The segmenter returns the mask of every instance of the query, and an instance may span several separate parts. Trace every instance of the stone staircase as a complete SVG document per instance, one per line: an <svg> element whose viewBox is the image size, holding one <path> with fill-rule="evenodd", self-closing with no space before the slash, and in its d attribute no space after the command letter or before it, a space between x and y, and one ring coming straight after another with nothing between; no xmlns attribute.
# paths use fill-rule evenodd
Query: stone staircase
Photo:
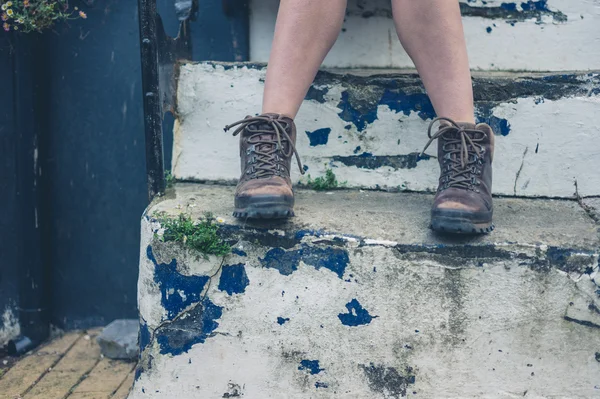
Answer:
<svg viewBox="0 0 600 399"><path fill-rule="evenodd" d="M600 178L597 171L600 132L595 118L600 102L600 75L592 69L600 64L595 46L600 37L600 3L595 0L560 0L513 2L466 0L461 2L473 64L477 117L493 126L497 132L494 185L496 230L487 236L453 237L433 234L428 228L430 206L437 181L437 162L431 155L420 156L434 111L418 78L395 39L388 41L392 28L388 1L350 1L345 29L308 94L297 120L299 152L312 179L332 171L345 188L320 192L298 187L296 219L274 224L232 219L233 185L238 176L237 140L221 130L227 123L260 110L265 69L277 1L255 0L252 4L251 44L252 63L188 63L180 66L173 146L173 175L179 182L154 201L143 216L138 293L141 324L141 357L131 398L405 398L600 398L600 289L597 283L600 248ZM203 256L180 242L164 240L165 222L184 214L196 221L208 212L216 218L218 239L232 248L225 256ZM295 181L308 182L296 172Z"/></svg>

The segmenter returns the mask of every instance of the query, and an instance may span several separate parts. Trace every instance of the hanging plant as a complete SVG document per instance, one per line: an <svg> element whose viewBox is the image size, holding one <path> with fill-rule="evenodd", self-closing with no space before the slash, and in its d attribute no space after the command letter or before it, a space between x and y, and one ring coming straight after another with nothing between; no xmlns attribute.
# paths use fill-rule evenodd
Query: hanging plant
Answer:
<svg viewBox="0 0 600 399"><path fill-rule="evenodd" d="M72 19L87 18L87 15L76 7L70 10L68 0L0 0L0 5L2 24L3 29L8 32L12 30L17 31L30 32L35 31L40 32L45 29L52 27L56 22Z"/></svg>

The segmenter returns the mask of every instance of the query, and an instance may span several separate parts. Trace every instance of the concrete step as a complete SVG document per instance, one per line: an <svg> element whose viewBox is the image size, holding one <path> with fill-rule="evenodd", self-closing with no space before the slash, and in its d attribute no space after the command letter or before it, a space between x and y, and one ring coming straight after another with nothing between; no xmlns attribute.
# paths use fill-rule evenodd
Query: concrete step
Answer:
<svg viewBox="0 0 600 399"><path fill-rule="evenodd" d="M356 398L515 398L590 398L598 395L600 368L600 300L597 279L600 243L598 227L577 201L496 198L496 230L489 235L472 238L437 236L427 229L431 194L346 191L320 192L298 190L296 219L273 225L234 220L231 216L233 187L179 183L165 197L153 202L142 219L141 259L138 290L141 321L141 361L130 399L145 398ZM218 220L220 237L233 247L231 254L205 257L174 242L163 242L164 226L158 220L185 213L196 219L210 210Z"/></svg>
<svg viewBox="0 0 600 399"><path fill-rule="evenodd" d="M381 188L396 190L427 191L436 189L439 169L435 157L418 157L427 141L427 126L436 115L416 73L408 71L343 70L338 73L321 72L308 94L297 119L299 133L297 146L308 172L313 178L324 174L327 168L332 168L340 181L346 181L348 187ZM596 113L600 103L600 76L596 73L542 74L520 73L476 73L474 79L477 115L480 121L490 123L497 133L495 162L494 189L496 194L522 196L573 197L577 187L581 196L600 195L600 174L596 173L599 135ZM233 181L239 177L238 139L222 132L224 126L244 117L260 112L265 74L264 65L203 63L182 65L179 78L177 111L178 117L174 132L173 173L176 178L194 181ZM437 154L434 144L427 154ZM298 171L293 169L294 177L298 179Z"/></svg>
<svg viewBox="0 0 600 399"><path fill-rule="evenodd" d="M596 69L600 63L600 54L597 50L597 44L600 39L600 9L596 1L584 0L460 0L464 29L470 56L470 61L472 69L495 70L511 70L562 71ZM325 61L326 67L386 67L409 68L414 64L403 50L397 37L392 17L390 0L349 0L343 28L334 47ZM269 56L279 0L252 0L251 5L250 37L251 61L266 62Z"/></svg>

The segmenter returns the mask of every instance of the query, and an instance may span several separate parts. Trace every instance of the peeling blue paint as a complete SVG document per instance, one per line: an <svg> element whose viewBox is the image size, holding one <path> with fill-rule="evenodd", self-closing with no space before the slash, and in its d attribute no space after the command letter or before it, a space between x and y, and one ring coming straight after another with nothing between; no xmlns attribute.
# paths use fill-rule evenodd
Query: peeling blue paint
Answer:
<svg viewBox="0 0 600 399"><path fill-rule="evenodd" d="M507 136L510 132L511 130L510 123L506 119L493 116L489 119L488 123L496 134L499 133L503 136Z"/></svg>
<svg viewBox="0 0 600 399"><path fill-rule="evenodd" d="M349 313L340 313L338 316L343 325L350 326L356 326L369 324L372 320L378 316L371 316L368 311L364 309L357 299L352 299L349 303L345 305Z"/></svg>
<svg viewBox="0 0 600 399"><path fill-rule="evenodd" d="M310 146L314 146L325 145L328 143L329 135L331 132L331 128L322 128L316 130L312 132L306 131L306 135L309 137Z"/></svg>
<svg viewBox="0 0 600 399"><path fill-rule="evenodd" d="M368 110L368 112L362 112L355 108L350 102L349 97L349 93L345 90L341 95L341 99L337 107L341 109L340 114L338 114L341 119L347 122L354 124L358 130L358 131L362 131L366 128L367 124L373 123L377 118L377 109L376 105L373 109Z"/></svg>
<svg viewBox="0 0 600 399"><path fill-rule="evenodd" d="M280 325L282 325L291 320L290 319L290 318L277 317L277 323Z"/></svg>
<svg viewBox="0 0 600 399"><path fill-rule="evenodd" d="M463 16L473 16L494 19L503 19L514 27L515 22L520 22L535 18L538 24L542 22L542 17L547 15L553 17L554 22L566 22L568 19L567 15L560 11L553 11L548 7L547 0L527 0L529 1L519 3L515 2L503 3L495 7L485 6L487 3L483 1L484 6L471 5L463 3L459 4ZM475 3L471 0L468 0L467 3Z"/></svg>
<svg viewBox="0 0 600 399"><path fill-rule="evenodd" d="M377 156L367 152L363 152L361 155L341 156L334 156L330 159L335 162L339 162L347 166L354 166L358 168L374 170L383 167L390 167L395 170L404 169L412 169L416 168L418 163L423 160L430 160L432 157L426 154L415 153L396 155L389 155Z"/></svg>
<svg viewBox="0 0 600 399"><path fill-rule="evenodd" d="M173 258L170 264L162 263L158 263L155 257L151 246L147 246L147 257L155 265L154 276L154 280L159 286L161 294L161 303L163 307L167 312L167 318L171 319L177 316L183 310L190 305L200 300L200 295L205 285L209 280L209 276L185 276L177 272L177 260Z"/></svg>
<svg viewBox="0 0 600 399"><path fill-rule="evenodd" d="M246 273L244 264L240 263L233 265L227 265L223 266L219 283L218 289L226 292L230 295L243 293L248 285L250 283Z"/></svg>
<svg viewBox="0 0 600 399"><path fill-rule="evenodd" d="M507 119L497 117L493 115L494 104L480 104L476 110L478 123L487 123L491 127L495 134L499 134L503 136L507 136L511 130L511 126Z"/></svg>
<svg viewBox="0 0 600 399"><path fill-rule="evenodd" d="M436 116L433 106L427 94L421 93L407 94L401 91L397 92L386 89L379 103L381 105L387 105L389 109L398 113L402 113L406 116L410 116L412 112L416 112L421 119L426 120L435 118Z"/></svg>
<svg viewBox="0 0 600 399"><path fill-rule="evenodd" d="M423 93L418 93L408 94L400 90L394 90L386 89L377 103L363 105L360 109L351 104L350 96L347 90L342 92L341 99L338 105L340 110L339 117L343 120L351 123L355 125L358 131L364 131L367 125L372 123L378 118L377 111L379 105L385 105L391 110L397 113L402 113L407 116L414 112L423 120L432 119L436 117L433 106L427 94Z"/></svg>
<svg viewBox="0 0 600 399"><path fill-rule="evenodd" d="M140 349L140 355L150 343L151 339L151 334L145 321L142 321L140 324L138 340L138 342Z"/></svg>
<svg viewBox="0 0 600 399"><path fill-rule="evenodd" d="M217 321L222 317L222 307L216 305L207 297L203 297L201 301L192 309L187 312L186 317L183 317L166 324L155 332L160 349L160 354L170 354L175 356L183 353L189 351L194 344L203 343L210 337L219 325Z"/></svg>
<svg viewBox="0 0 600 399"><path fill-rule="evenodd" d="M301 360L299 368L298 366L298 370L306 370L310 372L310 374L311 374L315 375L325 370L321 368L320 369L319 361L317 360Z"/></svg>
<svg viewBox="0 0 600 399"><path fill-rule="evenodd" d="M232 248L232 253L239 256L243 256L246 257L247 255L248 254L244 251L240 249L236 248Z"/></svg>
<svg viewBox="0 0 600 399"><path fill-rule="evenodd" d="M324 382L316 382L315 384L315 388L328 388L328 384Z"/></svg>
<svg viewBox="0 0 600 399"><path fill-rule="evenodd" d="M298 266L301 261L318 269L325 268L337 274L342 280L345 269L349 262L349 256L347 251L343 249L330 247L322 248L304 245L299 249L286 251L281 248L273 248L266 253L264 259L259 259L261 263L264 267L276 269L283 275L290 275L297 270Z"/></svg>
<svg viewBox="0 0 600 399"><path fill-rule="evenodd" d="M320 103L325 103L326 99L325 100L325 96L328 92L328 88L325 88L319 89L313 86L311 86L308 91L305 97L305 100L312 100L316 101Z"/></svg>

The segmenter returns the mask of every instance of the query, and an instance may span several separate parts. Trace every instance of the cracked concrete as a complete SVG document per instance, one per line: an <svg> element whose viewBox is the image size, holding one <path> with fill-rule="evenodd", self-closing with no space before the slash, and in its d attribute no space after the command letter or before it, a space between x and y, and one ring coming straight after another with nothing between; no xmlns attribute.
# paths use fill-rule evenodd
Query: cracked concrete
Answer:
<svg viewBox="0 0 600 399"><path fill-rule="evenodd" d="M431 195L341 191L332 194L298 190L298 218L275 226L238 221L229 216L233 187L178 184L166 197L152 204L143 220L139 294L142 329L154 335L146 342L131 399L181 397L202 399L241 396L252 398L395 398L416 395L426 398L464 398L529 396L542 398L595 396L600 363L596 359L600 346L598 284L598 250L600 242L596 226L576 201L496 199L498 231L476 239L437 237L426 229ZM169 243L156 242L153 233L161 229L151 215L159 210L174 215L184 211L196 218L209 209L220 220L222 236L234 246L232 255L204 260ZM195 290L203 295L189 306L174 300L191 296ZM231 265L244 270L244 278L222 272ZM204 274L210 279L196 288L186 282ZM176 265L157 279L158 265L168 263ZM168 317L172 305L178 304L176 316Z"/></svg>

